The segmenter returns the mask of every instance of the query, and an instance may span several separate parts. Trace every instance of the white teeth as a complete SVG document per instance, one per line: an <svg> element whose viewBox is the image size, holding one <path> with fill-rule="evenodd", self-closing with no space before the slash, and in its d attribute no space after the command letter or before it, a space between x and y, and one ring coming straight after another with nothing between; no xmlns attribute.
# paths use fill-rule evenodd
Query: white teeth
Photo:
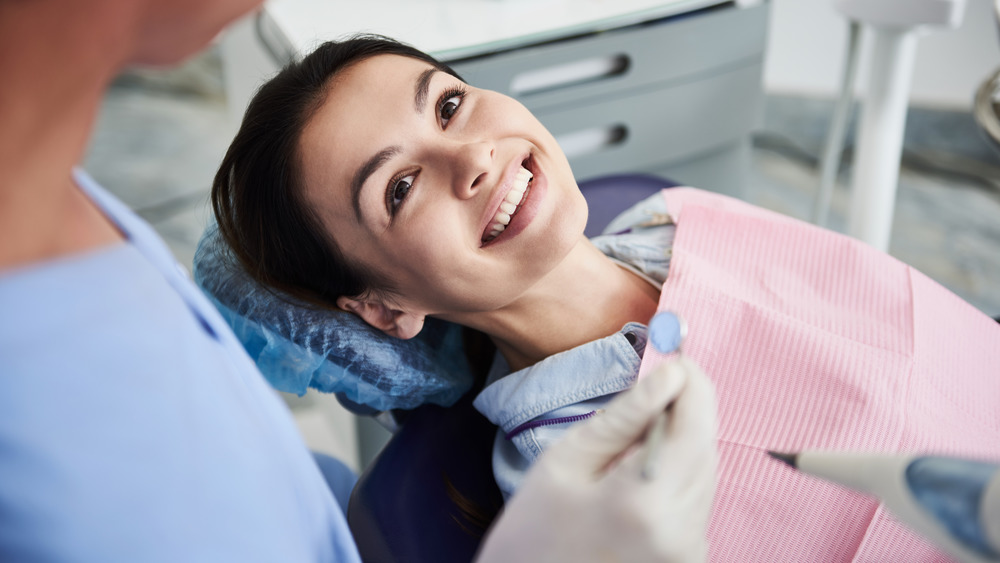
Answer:
<svg viewBox="0 0 1000 563"><path fill-rule="evenodd" d="M523 189L519 189L515 187L508 192L505 197L506 202L513 204L516 206L520 201L523 195Z"/></svg>
<svg viewBox="0 0 1000 563"><path fill-rule="evenodd" d="M519 204L523 196L523 194L533 176L531 172L521 166L517 173L511 190L506 194L505 199L506 203L511 203L515 205ZM512 213L508 211L507 213Z"/></svg>
<svg viewBox="0 0 1000 563"><path fill-rule="evenodd" d="M522 167L516 173L512 188L507 193L497 212L492 221L489 234L483 240L483 242L488 242L503 232L517 210L533 176L531 172Z"/></svg>

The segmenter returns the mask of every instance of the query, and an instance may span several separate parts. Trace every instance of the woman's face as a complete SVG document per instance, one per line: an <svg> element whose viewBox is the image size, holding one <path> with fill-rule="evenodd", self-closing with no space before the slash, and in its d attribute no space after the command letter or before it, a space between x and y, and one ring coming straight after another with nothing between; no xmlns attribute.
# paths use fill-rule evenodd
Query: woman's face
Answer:
<svg viewBox="0 0 1000 563"><path fill-rule="evenodd" d="M379 55L348 67L333 78L328 98L304 129L300 142L306 201L317 210L323 224L349 260L361 263L392 282L401 308L429 316L495 310L514 301L553 269L582 238L588 210L566 159L553 137L521 103L495 92L476 89L420 60L394 55Z"/></svg>

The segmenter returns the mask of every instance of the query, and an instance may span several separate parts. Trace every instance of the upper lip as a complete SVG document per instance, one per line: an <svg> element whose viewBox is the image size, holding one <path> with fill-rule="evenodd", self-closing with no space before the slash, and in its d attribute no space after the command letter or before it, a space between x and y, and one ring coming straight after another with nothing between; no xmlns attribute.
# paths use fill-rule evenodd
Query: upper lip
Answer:
<svg viewBox="0 0 1000 563"><path fill-rule="evenodd" d="M508 192L512 189L516 175L519 170L531 157L530 153L525 153L508 164L500 181L494 189L486 207L484 216L481 219L479 233L480 241L492 223L493 218L495 217ZM530 170L531 166L524 166Z"/></svg>

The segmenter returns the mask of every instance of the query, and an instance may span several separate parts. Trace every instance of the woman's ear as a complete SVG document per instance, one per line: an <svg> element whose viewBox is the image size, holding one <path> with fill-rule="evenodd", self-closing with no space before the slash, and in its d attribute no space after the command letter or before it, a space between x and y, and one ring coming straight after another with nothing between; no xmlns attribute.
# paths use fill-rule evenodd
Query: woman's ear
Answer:
<svg viewBox="0 0 1000 563"><path fill-rule="evenodd" d="M401 339L409 339L417 335L423 327L425 316L393 308L380 300L358 299L341 296L337 300L337 306L360 317L367 323L391 336Z"/></svg>

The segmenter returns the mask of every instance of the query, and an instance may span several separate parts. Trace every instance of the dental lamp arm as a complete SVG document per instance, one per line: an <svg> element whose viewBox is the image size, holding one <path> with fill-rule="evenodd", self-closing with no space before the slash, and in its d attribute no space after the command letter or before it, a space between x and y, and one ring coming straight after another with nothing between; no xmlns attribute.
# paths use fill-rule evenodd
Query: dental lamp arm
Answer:
<svg viewBox="0 0 1000 563"><path fill-rule="evenodd" d="M612 402L602 414L572 427L560 442L548 449L531 469L520 488L486 538L477 560L481 563L528 560L548 561L599 560L632 561L703 561L707 553L706 531L716 484L716 409L713 385L697 365L684 357L662 365ZM652 479L641 479L643 456L638 445L655 418L669 406L670 414L662 446L656 450L658 471Z"/></svg>

